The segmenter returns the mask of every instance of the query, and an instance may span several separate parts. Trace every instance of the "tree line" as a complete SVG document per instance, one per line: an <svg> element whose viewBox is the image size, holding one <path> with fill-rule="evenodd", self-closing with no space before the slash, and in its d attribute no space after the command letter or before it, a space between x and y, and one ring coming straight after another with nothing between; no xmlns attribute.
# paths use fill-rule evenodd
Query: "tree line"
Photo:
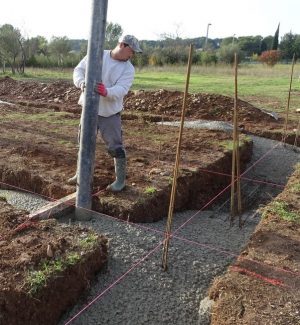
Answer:
<svg viewBox="0 0 300 325"><path fill-rule="evenodd" d="M255 36L232 37L212 39L201 37L189 39L184 39L170 35L161 35L161 40L154 41L144 40L140 41L143 49L143 53L135 56L132 61L135 66L142 67L149 65L156 66L186 64L188 60L189 45L194 43L193 64L206 65L221 63L232 64L234 59L234 53L237 53L240 62L251 62L260 61L272 66L279 61L290 61L295 54L295 59L300 58L300 36L291 32L284 35L279 42L279 24L274 35L263 37L259 35ZM26 67L56 68L73 68L87 52L87 40L73 40L66 37L53 37L49 42L44 36L38 36L31 38L24 38L19 29L9 24L0 26L0 64L4 74L8 68L13 73L24 73ZM119 24L107 23L104 48L109 49L115 46L123 32L122 28Z"/></svg>

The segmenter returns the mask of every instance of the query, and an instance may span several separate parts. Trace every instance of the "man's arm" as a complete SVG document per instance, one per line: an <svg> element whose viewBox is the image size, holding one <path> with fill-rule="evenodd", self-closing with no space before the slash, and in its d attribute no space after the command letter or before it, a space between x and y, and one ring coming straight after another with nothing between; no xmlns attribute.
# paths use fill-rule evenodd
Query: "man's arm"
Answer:
<svg viewBox="0 0 300 325"><path fill-rule="evenodd" d="M85 56L78 64L74 69L73 74L73 80L74 84L77 88L81 88L83 91L85 84L85 77L87 60L87 56Z"/></svg>

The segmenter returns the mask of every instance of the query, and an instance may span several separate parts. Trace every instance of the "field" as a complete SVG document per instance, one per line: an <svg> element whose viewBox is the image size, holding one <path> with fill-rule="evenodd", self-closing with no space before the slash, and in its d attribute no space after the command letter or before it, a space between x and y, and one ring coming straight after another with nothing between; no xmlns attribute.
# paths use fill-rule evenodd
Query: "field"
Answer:
<svg viewBox="0 0 300 325"><path fill-rule="evenodd" d="M106 193L105 188L114 178L113 164L100 139L97 139L96 162L93 186L93 210L132 222L152 222L167 216L178 132L177 128L160 123L179 121L181 115L184 81L184 69L168 71L137 71L135 82L131 92L125 98L123 115L124 135L128 158L127 186L123 192L116 194ZM42 75L44 82L33 80L34 74L28 69L28 79L16 80L8 77L0 79L1 139L0 153L1 159L0 165L1 187L26 190L53 200L61 198L74 192L77 188L66 184L66 180L75 173L78 149L76 135L81 111L77 103L79 92L70 82L70 71L64 74L56 73L65 80L48 81L54 77ZM268 69L263 67L249 66L240 68L239 90L240 94L238 103L240 135L241 167L243 171L252 154L252 134L280 141L285 134L287 143L294 144L298 121L296 110L300 104L299 92L297 80L293 83L291 95L289 121L284 134L285 112L289 87L290 67L286 65ZM40 244L31 239L46 227L48 233L59 234L51 239L51 244L63 256L76 252L75 238L82 231L89 238L89 233L83 229L70 229L70 238L68 249L63 249L59 226L50 220L40 223L27 225L26 212L15 210L3 201L1 208L1 259L5 256L14 272L9 273L7 264L0 262L1 283L0 307L7 324L15 312L8 309L6 299L7 287L16 307L19 294L25 290L28 299L30 291L23 272L33 268L38 271L43 259L51 261L52 257L46 254L50 239L46 237ZM210 130L185 128L183 137L179 179L175 202L175 210L201 209L208 200L221 192L228 182L231 172L232 134L223 130ZM283 220L274 209L266 213L266 217L249 244L247 254L254 260L267 261L269 265L287 268L294 274L299 274L299 171L292 179L293 195L282 194L281 200L287 202L295 219ZM230 68L204 68L196 67L192 73L190 87L191 92L187 102L186 120L192 122L200 119L231 123L233 112L233 76ZM257 324L264 324L263 310L257 307L258 315L254 315L249 303L264 281L260 279L251 282L251 277L241 280L244 271L218 280L209 295L217 302L214 313L213 324L252 324L254 319ZM259 249L251 249L260 243L266 232L272 239L290 239L291 243L262 258ZM299 301L299 282L297 277L281 281L288 284L294 279L293 291L287 298L295 310ZM98 234L102 247L98 265L94 265L93 272L99 270L106 258L106 242L104 236ZM291 322L300 319L297 315L290 312L290 318L274 317L274 324L297 324ZM228 305L227 297L242 301L246 310L241 313ZM26 243L23 254L18 258L11 242ZM241 261L236 267L259 273L259 269L253 269ZM267 291L277 297L283 293L279 289L274 292L268 287ZM40 248L40 254L32 255L31 251L35 250L38 243ZM264 238L262 247L268 251L269 242ZM289 256L287 264L276 255ZM12 318L16 324L21 324L24 320ZM291 305L281 308L282 312L288 311ZM39 314L32 322L38 325ZM16 274L22 274L16 285ZM87 286L82 286L75 292L79 293ZM64 308L75 302L70 299ZM244 285L252 289L245 293ZM267 114L266 109L278 115ZM283 226L287 231L279 234ZM47 291L50 282L42 289ZM37 307L43 311L43 303ZM7 210L11 217L7 221ZM26 320L33 316L28 313ZM87 278L91 278L93 274L87 274ZM88 264L89 258L83 258Z"/></svg>

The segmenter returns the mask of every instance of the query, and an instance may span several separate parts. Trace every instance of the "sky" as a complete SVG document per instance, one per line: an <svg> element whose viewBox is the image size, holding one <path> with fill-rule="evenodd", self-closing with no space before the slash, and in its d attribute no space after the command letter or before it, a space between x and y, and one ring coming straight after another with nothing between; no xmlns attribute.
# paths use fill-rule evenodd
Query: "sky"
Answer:
<svg viewBox="0 0 300 325"><path fill-rule="evenodd" d="M280 24L279 40L286 33L300 34L300 0L250 0L186 0L182 1L176 0L108 0L107 21L121 26L125 34L131 34L142 40L160 40L164 34L186 38L205 37L208 30L208 38L218 38L248 36L274 36L279 22ZM23 36L31 38L38 35L43 36L50 40L52 36L61 37L65 36L71 39L89 39L93 0L51 0L47 1L35 0L1 0L0 11L0 26L4 24L10 24L19 29Z"/></svg>

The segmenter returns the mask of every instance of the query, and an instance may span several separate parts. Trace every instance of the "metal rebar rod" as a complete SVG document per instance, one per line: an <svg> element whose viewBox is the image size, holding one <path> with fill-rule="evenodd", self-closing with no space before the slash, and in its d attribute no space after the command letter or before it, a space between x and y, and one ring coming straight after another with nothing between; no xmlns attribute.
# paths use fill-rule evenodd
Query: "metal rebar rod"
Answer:
<svg viewBox="0 0 300 325"><path fill-rule="evenodd" d="M239 218L239 224L241 227L241 222L242 202L241 196L240 173L240 161L239 140L238 119L239 108L238 110L238 84L237 80L238 72L238 64L237 55L235 52L235 105L235 112L236 110L235 117L235 127L236 133L235 131L236 139L236 144L235 148L236 152L235 156L236 162L236 178L237 198L237 202L238 208L237 206L237 211Z"/></svg>
<svg viewBox="0 0 300 325"><path fill-rule="evenodd" d="M165 237L163 251L163 261L162 265L165 272L167 270L168 254L169 242L171 233L171 229L174 207L175 197L176 193L178 173L180 157L180 154L182 138L184 123L188 91L190 75L192 59L193 45L191 44L190 46L188 62L186 82L182 108L181 121L178 139L177 146L175 164L174 170L172 187L168 215L167 224L165 233Z"/></svg>
<svg viewBox="0 0 300 325"><path fill-rule="evenodd" d="M101 81L103 52L105 36L107 9L108 0L93 0L90 33L87 55L87 67L85 79L86 87L84 94L84 103L81 120L81 128L80 145L78 161L78 181L76 197L76 204L75 217L78 219L89 220L90 216L89 210L91 209L92 201L92 184L94 169L94 165L96 142L96 136L98 112L99 100L99 96L94 90L97 83Z"/></svg>
<svg viewBox="0 0 300 325"><path fill-rule="evenodd" d="M293 147L294 147L295 150L298 145L297 143L300 130L300 118L299 116L298 123L295 135L294 143ZM300 109L298 113L300 114Z"/></svg>
<svg viewBox="0 0 300 325"><path fill-rule="evenodd" d="M282 142L285 144L287 133L287 128L289 113L290 100L291 94L291 88L293 79L293 75L295 62L295 52L293 55L292 64L290 80L289 90L288 97L287 105L286 109L284 130L283 135Z"/></svg>
<svg viewBox="0 0 300 325"><path fill-rule="evenodd" d="M231 184L231 203L230 207L231 215L230 222L232 225L235 215L235 197L234 193L235 193L236 171L236 150L237 140L236 142L237 136L237 85L237 69L236 54L235 52L234 59L234 68L235 66L234 73L235 93L234 97L233 118L233 137L232 158L232 163Z"/></svg>

